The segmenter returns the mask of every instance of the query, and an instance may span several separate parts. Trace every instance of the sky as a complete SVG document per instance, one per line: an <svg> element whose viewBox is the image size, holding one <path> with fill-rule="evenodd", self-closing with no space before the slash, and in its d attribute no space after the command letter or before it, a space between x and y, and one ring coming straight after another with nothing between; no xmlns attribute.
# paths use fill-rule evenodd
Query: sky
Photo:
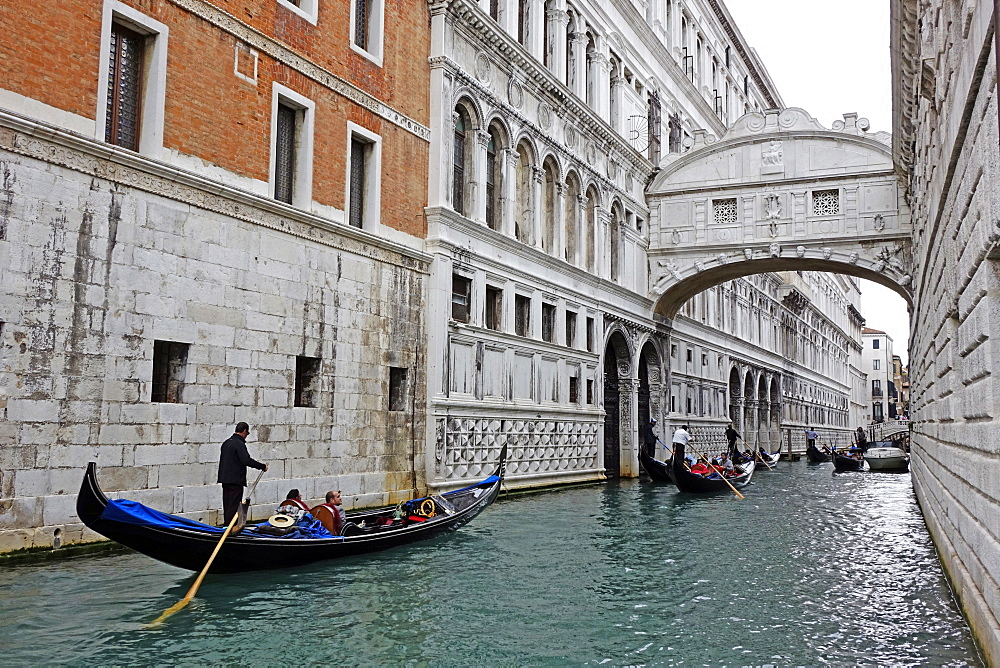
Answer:
<svg viewBox="0 0 1000 668"><path fill-rule="evenodd" d="M889 0L843 0L833 3L810 0L723 0L748 43L757 52L787 106L801 107L828 128L846 112L856 112L871 122L870 131L891 131L891 80L889 50ZM893 338L893 352L901 356L906 364L909 320L905 301L894 292L878 284L862 280L860 310L866 319L866 326L887 332Z"/></svg>

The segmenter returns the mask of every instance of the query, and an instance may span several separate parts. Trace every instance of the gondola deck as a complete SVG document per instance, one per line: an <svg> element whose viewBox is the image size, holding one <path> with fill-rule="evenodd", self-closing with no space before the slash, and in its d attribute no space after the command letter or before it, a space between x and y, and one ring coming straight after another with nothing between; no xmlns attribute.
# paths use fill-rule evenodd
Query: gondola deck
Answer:
<svg viewBox="0 0 1000 668"><path fill-rule="evenodd" d="M506 450L504 446L495 473L479 483L441 495L453 506L452 513L442 513L423 521L394 526L357 528L351 534L324 538L278 538L247 532L228 537L211 567L211 573L226 573L292 567L319 561L384 550L437 536L457 529L472 520L494 501L499 493L505 470ZM222 529L171 515L155 513L177 521L159 524L123 517L120 509L113 505L98 485L96 463L90 462L77 501L77 513L86 526L110 539L160 561L196 572L203 567L221 537ZM390 507L372 511L347 514L348 526L374 522L380 518L391 518L395 509ZM425 499L416 499L418 505Z"/></svg>

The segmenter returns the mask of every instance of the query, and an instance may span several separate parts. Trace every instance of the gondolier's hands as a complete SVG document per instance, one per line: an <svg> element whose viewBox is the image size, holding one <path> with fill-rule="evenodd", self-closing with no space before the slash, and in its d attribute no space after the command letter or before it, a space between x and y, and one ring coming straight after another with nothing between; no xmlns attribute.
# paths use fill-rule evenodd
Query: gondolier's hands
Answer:
<svg viewBox="0 0 1000 668"><path fill-rule="evenodd" d="M269 463L264 463L264 467L263 471L268 471L269 467Z"/></svg>

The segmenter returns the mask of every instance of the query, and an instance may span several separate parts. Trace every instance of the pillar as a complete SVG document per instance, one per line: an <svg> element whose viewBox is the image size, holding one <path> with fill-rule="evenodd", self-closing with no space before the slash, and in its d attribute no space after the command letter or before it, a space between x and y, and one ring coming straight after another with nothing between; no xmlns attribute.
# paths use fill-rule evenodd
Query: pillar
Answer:
<svg viewBox="0 0 1000 668"><path fill-rule="evenodd" d="M518 158L516 150L512 149L502 151L503 159L503 170L501 202L502 219L500 229L504 235L513 238L515 234L516 182L516 169Z"/></svg>
<svg viewBox="0 0 1000 668"><path fill-rule="evenodd" d="M473 173L470 179L471 198L473 203L470 218L479 223L485 224L486 218L486 194L487 172L487 152L490 136L486 130L480 130L476 132L476 141L474 146L473 167Z"/></svg>
<svg viewBox="0 0 1000 668"><path fill-rule="evenodd" d="M544 182L544 170L537 166L531 166L531 191L532 209L529 217L529 221L531 229L528 232L528 243L538 249L542 249L543 245L542 236L542 216L544 215L542 203L543 203L542 190Z"/></svg>

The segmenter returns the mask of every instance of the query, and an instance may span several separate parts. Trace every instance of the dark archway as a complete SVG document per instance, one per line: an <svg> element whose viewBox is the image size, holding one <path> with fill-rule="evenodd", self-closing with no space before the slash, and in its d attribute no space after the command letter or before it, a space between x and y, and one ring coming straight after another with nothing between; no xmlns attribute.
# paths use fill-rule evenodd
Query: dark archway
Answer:
<svg viewBox="0 0 1000 668"><path fill-rule="evenodd" d="M609 342L605 350L604 363L604 408L605 412L604 425L604 465L606 474L609 479L619 477L620 473L620 394L617 364L617 358L614 346Z"/></svg>
<svg viewBox="0 0 1000 668"><path fill-rule="evenodd" d="M637 417L638 443L640 448L646 448L643 437L645 426L649 423L650 417L650 394L649 371L647 361L644 354L639 356L638 365L638 376L639 380L637 400Z"/></svg>
<svg viewBox="0 0 1000 668"><path fill-rule="evenodd" d="M744 431L741 412L741 402L743 397L742 390L742 386L738 368L734 366L731 370L729 378L729 418L735 429L742 435Z"/></svg>

